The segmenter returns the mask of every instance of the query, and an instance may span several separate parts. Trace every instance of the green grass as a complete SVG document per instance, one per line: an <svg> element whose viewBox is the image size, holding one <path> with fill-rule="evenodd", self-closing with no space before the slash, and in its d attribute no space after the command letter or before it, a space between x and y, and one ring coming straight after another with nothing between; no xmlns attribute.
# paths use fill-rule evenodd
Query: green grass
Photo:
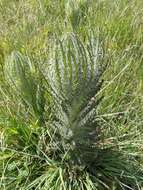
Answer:
<svg viewBox="0 0 143 190"><path fill-rule="evenodd" d="M87 0L7 0L0 0L0 190L100 190L104 189L119 190L142 190L143 186L143 97L143 58L142 54L143 48L143 28L142 24L143 16L143 0ZM99 65L97 70L107 65L105 70L99 79L93 72L96 58ZM91 56L93 50L99 53L92 62ZM93 97L96 101L89 109L88 102ZM96 135L91 135L95 127ZM93 42L93 46L88 46L89 42ZM104 81L100 88L102 78ZM97 105L103 95L102 101Z"/></svg>

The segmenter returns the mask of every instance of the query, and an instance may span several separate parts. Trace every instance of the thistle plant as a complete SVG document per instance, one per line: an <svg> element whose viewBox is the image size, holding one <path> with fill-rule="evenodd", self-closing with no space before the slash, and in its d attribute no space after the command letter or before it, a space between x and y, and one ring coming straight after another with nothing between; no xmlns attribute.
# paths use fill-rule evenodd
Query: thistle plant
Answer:
<svg viewBox="0 0 143 190"><path fill-rule="evenodd" d="M136 163L134 155L131 158L127 152L130 142L119 148L119 144L117 145L112 141L106 140L103 135L105 131L98 120L97 110L98 106L102 99L99 93L102 85L102 76L107 62L100 44L92 35L83 43L74 33L69 37L62 40L57 40L55 45L48 57L48 61L44 65L40 64L33 64L30 58L19 53L13 53L11 57L7 59L5 66L5 73L10 73L4 77L8 84L8 90L4 93L10 100L15 102L15 109L9 107L11 115L16 117L11 118L4 129L6 135L1 150L1 155L2 159L0 160L1 176L0 188L7 190L12 189L33 190L77 190L132 189L139 189L141 185L141 171ZM20 107L19 115L14 112ZM25 112L29 119L25 120ZM11 69L7 66L10 64Z"/></svg>
<svg viewBox="0 0 143 190"><path fill-rule="evenodd" d="M52 99L52 103L51 110L53 118L50 123L50 127L54 130L60 135L60 141L64 142L66 146L70 147L73 151L73 156L77 163L92 162L96 157L96 144L99 139L99 131L98 124L96 121L96 109L101 99L96 97L97 92L100 90L102 83L101 77L105 66L102 61L103 59L103 53L101 49L99 49L98 42L91 38L85 46L74 34L70 39L62 42L59 42L56 46L55 50L48 68L47 81L48 81Z"/></svg>

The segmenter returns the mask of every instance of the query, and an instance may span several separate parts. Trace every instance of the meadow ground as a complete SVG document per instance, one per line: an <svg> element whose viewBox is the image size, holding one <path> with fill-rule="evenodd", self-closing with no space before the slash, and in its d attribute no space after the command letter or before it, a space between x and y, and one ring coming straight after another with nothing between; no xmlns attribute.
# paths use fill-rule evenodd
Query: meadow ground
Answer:
<svg viewBox="0 0 143 190"><path fill-rule="evenodd" d="M0 190L29 190L51 190L69 190L120 189L128 189L139 190L143 189L143 99L143 0L47 0L0 0ZM96 97L104 97L96 110L97 118L100 128L99 132L102 137L97 145L103 150L99 154L101 159L96 160L95 169L95 173L90 170L90 166L87 170L85 164L73 164L69 157L65 159L68 152L62 143L59 150L55 153L53 136L51 137L48 127L42 127L49 125L49 121L53 120L51 97L45 89L45 84L40 68L45 68L50 58L51 48L57 38L61 40L65 39L74 34L84 45L92 36L97 40L102 48L107 67L102 77L104 80L101 90L97 92ZM13 64L18 62L21 64L28 63L28 69L24 67L25 70L18 70L18 76L13 70Z"/></svg>

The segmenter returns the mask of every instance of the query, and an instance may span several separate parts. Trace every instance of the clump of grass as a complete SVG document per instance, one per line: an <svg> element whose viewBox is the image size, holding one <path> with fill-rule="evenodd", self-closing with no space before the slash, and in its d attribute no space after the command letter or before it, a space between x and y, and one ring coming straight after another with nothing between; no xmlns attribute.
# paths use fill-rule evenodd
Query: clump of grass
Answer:
<svg viewBox="0 0 143 190"><path fill-rule="evenodd" d="M71 190L120 189L141 189L142 185L142 165L140 165L141 158L139 145L142 141L135 135L131 133L125 136L118 138L110 135L111 130L108 126L108 122L102 122L97 114L97 108L102 99L99 94L102 84L102 75L107 61L99 44L99 41L90 36L86 42L82 42L76 35L72 35L62 41L58 40L55 47L49 55L48 63L40 67L34 64L30 58L19 53L13 53L7 61L4 69L5 73L4 76L7 83L7 90L2 90L4 98L13 102L15 107L8 106L3 112L4 117L2 126L4 126L1 141L1 157L0 161L1 175L0 187L6 190L13 189L31 189L44 190L48 189L59 190ZM130 143L134 140L134 144Z"/></svg>

